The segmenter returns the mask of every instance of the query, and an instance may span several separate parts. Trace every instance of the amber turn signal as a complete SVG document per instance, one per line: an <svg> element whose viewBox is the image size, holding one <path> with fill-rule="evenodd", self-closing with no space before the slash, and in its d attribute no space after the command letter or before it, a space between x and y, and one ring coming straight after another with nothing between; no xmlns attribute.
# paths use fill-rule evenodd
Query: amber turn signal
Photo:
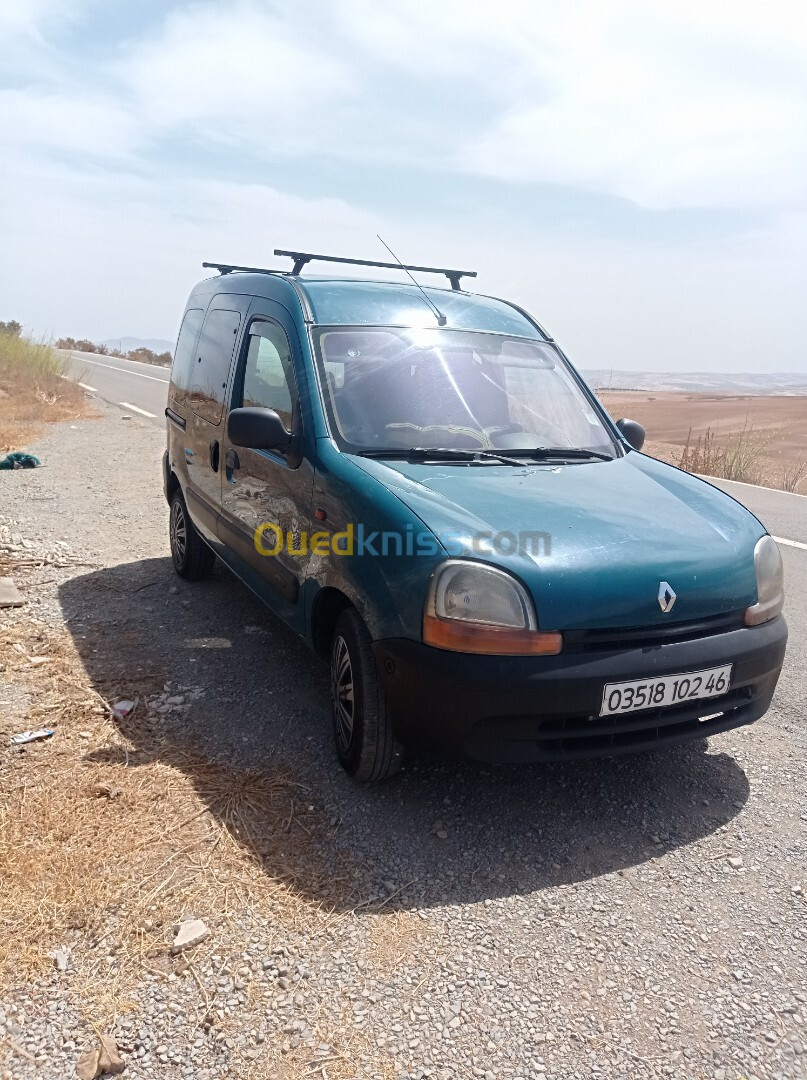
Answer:
<svg viewBox="0 0 807 1080"><path fill-rule="evenodd" d="M467 653L498 655L557 655L562 651L563 641L561 633L490 626L443 619L426 614L423 623L423 640L426 644L445 650Z"/></svg>

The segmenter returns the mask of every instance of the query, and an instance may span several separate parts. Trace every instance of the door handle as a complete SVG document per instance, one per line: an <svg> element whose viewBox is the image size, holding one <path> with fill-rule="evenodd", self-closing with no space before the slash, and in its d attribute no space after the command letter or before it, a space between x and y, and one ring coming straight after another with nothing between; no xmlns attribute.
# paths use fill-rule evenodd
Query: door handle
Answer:
<svg viewBox="0 0 807 1080"><path fill-rule="evenodd" d="M226 478L229 483L235 484L235 473L240 467L240 460L235 450L231 446L227 452L225 457L226 473Z"/></svg>
<svg viewBox="0 0 807 1080"><path fill-rule="evenodd" d="M214 472L217 472L219 468L219 444L218 440L213 440L210 444L209 448L210 456L210 465Z"/></svg>

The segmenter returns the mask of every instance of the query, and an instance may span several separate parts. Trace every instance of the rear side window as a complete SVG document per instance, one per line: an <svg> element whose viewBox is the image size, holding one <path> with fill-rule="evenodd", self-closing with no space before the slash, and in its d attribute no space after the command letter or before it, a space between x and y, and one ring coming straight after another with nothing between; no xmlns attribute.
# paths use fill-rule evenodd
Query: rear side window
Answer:
<svg viewBox="0 0 807 1080"><path fill-rule="evenodd" d="M174 395L178 393L184 396L189 388L196 343L204 314L203 309L189 309L185 314L180 330L171 371L171 377Z"/></svg>
<svg viewBox="0 0 807 1080"><path fill-rule="evenodd" d="M290 349L286 335L279 325L266 322L252 324L250 331L249 345L244 373L243 392L241 404L273 409L279 414L287 431L291 432L293 405L295 393Z"/></svg>
<svg viewBox="0 0 807 1080"><path fill-rule="evenodd" d="M203 324L196 353L196 359L192 366L193 371L190 404L195 413L210 423L216 425L220 423L228 375L241 319L239 312L227 309L213 309L208 311Z"/></svg>

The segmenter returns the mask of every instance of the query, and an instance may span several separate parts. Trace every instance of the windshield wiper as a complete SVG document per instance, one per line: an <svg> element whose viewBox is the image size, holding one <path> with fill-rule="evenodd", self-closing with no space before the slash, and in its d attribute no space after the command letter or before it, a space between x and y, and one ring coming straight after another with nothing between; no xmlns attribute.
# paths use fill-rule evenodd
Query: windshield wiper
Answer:
<svg viewBox="0 0 807 1080"><path fill-rule="evenodd" d="M415 461L436 460L451 460L471 462L482 460L493 460L505 464L523 468L525 463L514 458L506 456L490 450L476 449L414 447L407 449L403 448L397 449L362 450L358 451L359 456L363 456L379 459L402 459Z"/></svg>
<svg viewBox="0 0 807 1080"><path fill-rule="evenodd" d="M537 459L562 458L587 460L585 459L614 460L613 455L578 447L548 447L540 446L527 448L515 448L509 449L509 454L528 456Z"/></svg>

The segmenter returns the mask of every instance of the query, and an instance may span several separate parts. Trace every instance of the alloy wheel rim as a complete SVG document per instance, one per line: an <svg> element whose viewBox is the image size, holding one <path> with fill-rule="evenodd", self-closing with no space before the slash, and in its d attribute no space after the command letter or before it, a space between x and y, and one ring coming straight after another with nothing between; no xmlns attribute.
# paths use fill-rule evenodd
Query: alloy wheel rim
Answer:
<svg viewBox="0 0 807 1080"><path fill-rule="evenodd" d="M332 666L332 693L335 718L336 736L339 747L345 753L349 750L354 730L355 712L354 683L350 653L345 639L339 634L334 643Z"/></svg>
<svg viewBox="0 0 807 1080"><path fill-rule="evenodd" d="M170 524L170 541L172 550L178 563L183 564L185 557L187 542L187 529L183 509L179 501L175 501L171 509Z"/></svg>

